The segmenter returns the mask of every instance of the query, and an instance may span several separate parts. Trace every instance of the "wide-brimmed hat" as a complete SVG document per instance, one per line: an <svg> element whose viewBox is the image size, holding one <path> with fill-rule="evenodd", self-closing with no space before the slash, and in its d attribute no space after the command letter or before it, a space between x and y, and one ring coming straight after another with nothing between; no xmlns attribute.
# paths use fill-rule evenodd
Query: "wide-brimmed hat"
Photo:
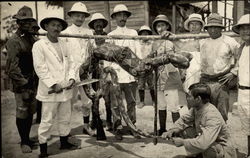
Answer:
<svg viewBox="0 0 250 158"><path fill-rule="evenodd" d="M43 29L47 31L45 28L45 24L48 24L51 20L55 20L59 21L62 25L63 28L62 31L66 29L68 26L67 22L59 17L57 16L59 15L52 15L50 16L45 18L41 20L40 25Z"/></svg>
<svg viewBox="0 0 250 158"><path fill-rule="evenodd" d="M204 27L205 23L202 19L202 16L200 14L192 13L194 14L189 15L188 19L184 22L184 28L187 30L189 30L189 22L193 21L197 21L201 22L202 28Z"/></svg>
<svg viewBox="0 0 250 158"><path fill-rule="evenodd" d="M223 22L223 20L222 16L216 13L213 13L208 16L207 23L204 27L204 29L207 29L207 27L217 26L218 27L225 28L225 27L222 22Z"/></svg>
<svg viewBox="0 0 250 158"><path fill-rule="evenodd" d="M112 19L116 13L122 12L126 12L129 18L131 16L131 12L127 10L129 9L123 4L119 4L115 6L113 10L113 14L112 12L111 17Z"/></svg>
<svg viewBox="0 0 250 158"><path fill-rule="evenodd" d="M149 26L145 25L143 25L143 27L142 25L138 31L138 34L141 35L142 31L148 31L152 36L152 31Z"/></svg>
<svg viewBox="0 0 250 158"><path fill-rule="evenodd" d="M102 20L104 25L103 28L105 28L108 24L108 20L100 13L94 13L91 18L90 22L88 24L89 27L93 29L94 29L94 22L97 20Z"/></svg>
<svg viewBox="0 0 250 158"><path fill-rule="evenodd" d="M233 26L232 29L235 33L239 34L239 29L241 25L250 25L250 14L246 14L242 16L241 17L236 25Z"/></svg>
<svg viewBox="0 0 250 158"><path fill-rule="evenodd" d="M67 14L68 14L70 17L71 13L76 12L84 13L85 15L85 17L89 17L90 15L90 14L87 9L86 5L81 2L78 2L76 3L72 6L70 12L69 10Z"/></svg>
<svg viewBox="0 0 250 158"><path fill-rule="evenodd" d="M31 8L26 6L24 6L18 10L17 14L15 14L12 18L20 20L28 20L28 19L36 21L34 20L37 20L33 18L33 13Z"/></svg>
<svg viewBox="0 0 250 158"><path fill-rule="evenodd" d="M167 30L170 31L171 31L172 25L170 21L166 15L158 15L155 19L152 24L152 27L155 32L157 32L155 26L156 28L156 23L162 21L160 22L164 22L170 25L169 29Z"/></svg>

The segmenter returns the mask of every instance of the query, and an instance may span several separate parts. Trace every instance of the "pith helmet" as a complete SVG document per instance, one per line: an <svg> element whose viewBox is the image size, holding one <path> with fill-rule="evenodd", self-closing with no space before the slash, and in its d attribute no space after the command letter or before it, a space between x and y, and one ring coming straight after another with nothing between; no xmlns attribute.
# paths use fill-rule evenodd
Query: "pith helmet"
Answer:
<svg viewBox="0 0 250 158"><path fill-rule="evenodd" d="M127 6L126 6L123 4L119 4L115 6L113 10L113 14L112 12L111 17L112 19L116 13L122 12L126 12L129 18L131 16L131 12L129 12Z"/></svg>
<svg viewBox="0 0 250 158"><path fill-rule="evenodd" d="M94 22L97 20L102 20L104 25L103 28L105 28L107 26L108 22L106 18L100 13L96 13L94 14L93 14L89 23L88 24L89 27L93 29L94 29Z"/></svg>
<svg viewBox="0 0 250 158"><path fill-rule="evenodd" d="M85 15L85 17L89 17L90 15L90 14L87 9L86 5L81 2L78 2L74 4L71 9L68 13L67 13L70 17L71 13L76 12L84 13Z"/></svg>
<svg viewBox="0 0 250 158"><path fill-rule="evenodd" d="M210 14L207 20L207 25L204 26L204 29L207 29L208 27L215 26L223 28L225 28L225 27L222 22L223 20L222 16L216 13L211 13L213 14Z"/></svg>
<svg viewBox="0 0 250 158"><path fill-rule="evenodd" d="M145 25L143 25L143 27L142 25L138 31L139 36L140 35L142 31L148 31L152 36L152 31L149 26Z"/></svg>
<svg viewBox="0 0 250 158"><path fill-rule="evenodd" d="M62 25L63 28L62 31L66 29L68 25L66 21L59 17L57 16L59 15L52 15L50 16L45 18L41 20L40 25L43 29L47 31L45 28L45 24L48 24L51 20L55 20L59 21Z"/></svg>
<svg viewBox="0 0 250 158"><path fill-rule="evenodd" d="M159 15L158 15L153 22L152 25L154 31L157 32L155 26L156 28L156 23L162 21L160 22L165 22L167 24L171 26L169 27L168 31L171 31L172 25L170 21L166 15L161 15L163 14Z"/></svg>
<svg viewBox="0 0 250 158"><path fill-rule="evenodd" d="M243 15L239 20L237 24L232 27L232 29L235 33L239 34L239 29L241 25L250 25L250 14L245 14L247 15Z"/></svg>
<svg viewBox="0 0 250 158"><path fill-rule="evenodd" d="M194 13L190 15L189 15L188 19L184 22L184 28L187 30L189 30L188 26L189 24L189 22L193 21L197 21L201 22L202 26L202 29L204 27L205 23L202 19L202 16L199 14Z"/></svg>

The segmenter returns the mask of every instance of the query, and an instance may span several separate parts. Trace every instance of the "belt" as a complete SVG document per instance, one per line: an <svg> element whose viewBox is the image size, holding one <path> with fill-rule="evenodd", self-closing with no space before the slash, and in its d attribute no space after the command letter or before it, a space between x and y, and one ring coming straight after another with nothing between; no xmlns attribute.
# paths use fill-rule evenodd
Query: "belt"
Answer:
<svg viewBox="0 0 250 158"><path fill-rule="evenodd" d="M246 90L250 90L250 87L244 86L239 85L239 89Z"/></svg>

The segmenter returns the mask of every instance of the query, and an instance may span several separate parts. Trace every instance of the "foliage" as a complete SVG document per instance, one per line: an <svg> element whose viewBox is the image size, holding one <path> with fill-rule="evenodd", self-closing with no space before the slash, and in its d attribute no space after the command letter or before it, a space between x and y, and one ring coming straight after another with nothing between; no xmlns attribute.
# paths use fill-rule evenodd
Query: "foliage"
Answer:
<svg viewBox="0 0 250 158"><path fill-rule="evenodd" d="M63 1L46 1L46 3L47 7L52 6L54 7L55 6L59 7L57 8L63 7Z"/></svg>

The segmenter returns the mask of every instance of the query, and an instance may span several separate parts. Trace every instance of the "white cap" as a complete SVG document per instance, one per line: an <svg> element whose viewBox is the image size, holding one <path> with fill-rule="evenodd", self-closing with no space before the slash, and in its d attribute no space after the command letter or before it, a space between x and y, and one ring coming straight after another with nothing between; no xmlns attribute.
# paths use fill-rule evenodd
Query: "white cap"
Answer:
<svg viewBox="0 0 250 158"><path fill-rule="evenodd" d="M91 18L90 22L88 24L89 27L93 29L94 22L97 20L102 20L104 24L103 28L105 28L107 26L108 22L106 18L100 13L94 13Z"/></svg>

